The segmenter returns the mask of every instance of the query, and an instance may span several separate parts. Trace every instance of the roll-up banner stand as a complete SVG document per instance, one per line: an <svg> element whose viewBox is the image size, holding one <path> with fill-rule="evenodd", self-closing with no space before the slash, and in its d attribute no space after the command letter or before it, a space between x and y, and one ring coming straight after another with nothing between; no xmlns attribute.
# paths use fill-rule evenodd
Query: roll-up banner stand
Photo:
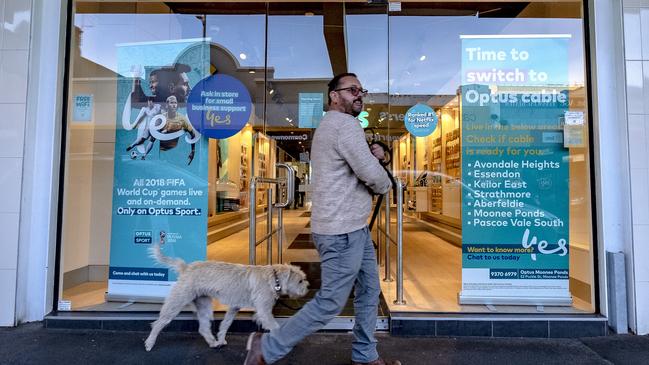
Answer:
<svg viewBox="0 0 649 365"><path fill-rule="evenodd" d="M188 39L172 41L122 44L117 46L117 113L114 160L114 173L109 275L107 300L143 302L162 302L176 279L176 274L171 270L156 263L147 252L152 243L162 243L166 255L178 257L188 262L206 259L208 188L208 142L190 122L187 116L187 101L192 88L210 73L210 39Z"/></svg>
<svg viewBox="0 0 649 365"><path fill-rule="evenodd" d="M462 150L462 288L459 297L460 304L553 305L571 305L572 300L569 290L569 152L564 146L563 128L566 114L569 110L569 35L557 34L537 35L462 35L462 84L461 88Z"/></svg>

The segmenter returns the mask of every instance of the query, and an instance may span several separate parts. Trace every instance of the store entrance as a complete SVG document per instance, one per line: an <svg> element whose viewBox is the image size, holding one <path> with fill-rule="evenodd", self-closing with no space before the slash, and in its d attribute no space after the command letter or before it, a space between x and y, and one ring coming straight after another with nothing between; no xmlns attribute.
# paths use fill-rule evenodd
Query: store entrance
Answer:
<svg viewBox="0 0 649 365"><path fill-rule="evenodd" d="M372 6L361 3L341 3L296 3L292 4L272 3L268 4L267 33L268 65L265 76L263 124L251 126L249 171L242 174L272 178L281 177L274 167L278 163L286 163L294 169L294 202L282 212L284 230L282 234L283 248L278 248L278 235L273 236L272 262L277 264L280 249L283 263L298 265L307 273L311 290L307 296L299 300L280 299L276 307L276 316L289 316L316 293L321 283L319 257L312 240L310 223L311 207L310 181L311 177L310 153L312 137L327 107L327 84L335 74L354 71L361 61L355 53L360 51L382 55L375 61L379 65L372 78L375 88L365 102L366 108L361 118L367 118L369 112L377 113L388 108L385 91L387 87L387 74L382 72L386 63L387 39L384 31L387 25L387 9L386 5ZM244 263L248 262L247 236L250 229L245 229L233 234L209 241L208 258L212 259ZM257 212L256 236L260 239L267 233L269 185L257 188L255 205ZM365 33L366 45L362 50L350 50L346 40L350 33ZM257 246L255 255L257 264L268 264L267 240ZM388 307L383 300L380 311L381 326L385 327ZM353 305L351 299L339 318L353 317ZM386 135L389 124L370 126ZM273 226L278 226L277 212L273 211ZM222 220L223 213L217 212L213 221ZM350 320L341 320L344 326L350 326ZM241 190L241 196L248 196L245 191ZM379 123L375 117L373 124Z"/></svg>
<svg viewBox="0 0 649 365"><path fill-rule="evenodd" d="M397 247L375 229L372 233L379 244L379 265L384 302L381 314L404 312L433 313L492 312L488 305L461 305L457 295L463 290L463 270L470 265L463 252L473 211L463 206L463 189L473 188L464 151L464 127L479 118L492 133L489 138L497 143L478 147L498 153L508 147L527 148L525 138L499 143L507 134L499 132L517 120L528 128L527 115L542 115L546 111L488 104L477 117L463 109L463 39L495 39L508 46L521 42L532 51L539 46L522 35L545 35L546 40L563 39L538 55L561 50L567 55L556 64L570 71L567 80L572 125L565 127L565 115L541 123L526 133L560 151L561 176L552 176L537 168L525 183L534 186L522 214L557 214L565 225L561 230L538 226L538 232L562 235L570 241L570 256L557 265L570 270L569 279L562 277L562 294L571 295L574 305L542 309L554 313L593 313L596 288L592 263L594 253L591 219L587 109L581 3L513 2L375 2L290 2L246 3L170 1L153 6L86 5L76 8L70 95L96 95L99 101L92 124L69 121L70 151L74 154L66 167L66 191L63 223L60 298L71 302L72 310L156 311L159 303L117 303L106 299L110 253L119 246L106 222L114 218L111 197L120 182L114 175L115 162L147 161L156 172L169 153L156 146L146 159L116 142L114 127L131 142L139 138L138 130L124 131L119 121L124 100L115 97L129 92L137 79L145 96L161 98L162 91L186 92L205 75L226 75L237 80L249 92L251 112L247 123L230 138L208 140L204 159L194 158L191 167L206 166L199 179L208 196L206 259L248 264L251 216L256 219L256 240L263 238L268 228L269 205L282 200L276 187L260 185L252 198L249 185L253 177L282 178L276 164L287 164L295 173L294 203L282 210L281 249L277 233L270 252L264 241L255 247L256 264L284 262L299 265L308 273L312 290L318 287L319 258L313 246L310 228L311 140L327 106L327 84L335 74L354 72L368 93L358 121L366 131L367 142L380 141L391 149L390 171L404 183L403 206L397 206L393 196L388 202L390 235L403 232L403 301L397 304ZM422 135L406 128L406 114L415 106L427 107L437 118L436 126ZM488 80L473 91L489 96L499 90L513 94L539 92L539 85L499 85ZM102 51L134 42L147 51L131 60L129 51L119 56L128 67L118 72L113 58ZM175 50L179 40L205 42L209 55ZM144 245L124 241L125 253L116 257L126 261L136 251L143 263L147 261ZM537 313L537 306L521 305L495 308L506 313ZM486 244L499 244L501 236L494 229L470 230L489 237ZM290 315L302 302L285 302L277 307L278 316ZM561 193L559 214L543 199ZM181 140L174 152L188 152L177 159L185 165L190 146ZM132 234L160 234L163 228L145 229L138 225ZM493 68L486 63L475 69L488 79ZM507 214L506 209L488 207L479 214ZM185 63L198 66L186 73L173 65ZM122 19L122 13L137 13L131 24ZM278 212L272 210L272 227L278 226ZM404 212L402 226L397 225L397 210ZM496 263L479 269L505 270ZM536 265L527 253L527 267ZM180 98L178 110L188 111ZM214 301L215 312L225 308ZM563 134L572 137L564 146ZM484 216L484 221L505 221ZM176 76L164 82L164 74ZM505 64L497 69L516 69Z"/></svg>

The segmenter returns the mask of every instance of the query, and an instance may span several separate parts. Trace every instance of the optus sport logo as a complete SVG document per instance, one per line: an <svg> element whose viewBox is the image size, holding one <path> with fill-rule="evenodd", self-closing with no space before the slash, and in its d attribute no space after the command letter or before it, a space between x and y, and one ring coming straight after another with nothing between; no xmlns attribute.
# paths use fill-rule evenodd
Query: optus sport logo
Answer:
<svg viewBox="0 0 649 365"><path fill-rule="evenodd" d="M153 236L151 231L135 231L134 234L134 243L137 244L151 244L152 242L152 238Z"/></svg>

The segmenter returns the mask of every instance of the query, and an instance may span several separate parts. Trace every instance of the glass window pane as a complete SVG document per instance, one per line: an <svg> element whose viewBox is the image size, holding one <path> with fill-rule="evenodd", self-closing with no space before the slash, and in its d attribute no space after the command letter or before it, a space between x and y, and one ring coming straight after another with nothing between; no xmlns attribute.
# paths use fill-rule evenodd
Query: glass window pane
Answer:
<svg viewBox="0 0 649 365"><path fill-rule="evenodd" d="M595 310L594 297L593 247L590 199L587 102L586 97L583 21L580 3L509 3L505 2L443 3L403 2L400 11L390 12L389 43L389 101L391 114L405 115L405 124L389 131L400 139L394 142L394 170L407 184L406 213L417 225L437 235L436 239L404 239L404 266L410 267L413 283L406 281L404 292L411 298L406 306L393 306L405 310L481 312L486 304L504 304L500 312L536 312L536 304L547 305L546 312L567 313L591 313ZM408 122L407 110L419 103L429 108L438 124L434 130L422 132ZM507 254L501 253L530 247L533 253ZM553 91L561 95L553 103L545 100ZM535 270L555 270L556 276L538 274ZM429 262L426 268L416 262ZM430 272L428 267L440 268Z"/></svg>
<svg viewBox="0 0 649 365"><path fill-rule="evenodd" d="M248 261L246 219L249 205L248 184L252 172L253 126L264 126L264 91L266 3L248 3L235 6L231 3L141 2L77 1L74 5L74 26L71 55L65 169L60 298L72 301L72 310L117 310L123 301L136 300L127 310L156 310L162 298L176 274L148 259L147 249L152 243L163 242L167 254L191 261L208 258L244 263ZM211 76L230 77L231 84L248 93L251 99L243 103L249 114L239 131L227 138L209 140L197 134L204 126L190 116L190 91L198 89L199 81ZM218 103L231 104L231 95L226 95Z"/></svg>

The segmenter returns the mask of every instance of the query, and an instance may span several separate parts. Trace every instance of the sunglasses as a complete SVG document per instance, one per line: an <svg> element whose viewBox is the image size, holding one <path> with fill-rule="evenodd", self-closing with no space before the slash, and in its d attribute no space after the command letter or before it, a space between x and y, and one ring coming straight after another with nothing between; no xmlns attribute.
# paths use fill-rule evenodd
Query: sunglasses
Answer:
<svg viewBox="0 0 649 365"><path fill-rule="evenodd" d="M368 90L366 89L359 88L355 86L351 86L351 87L336 89L333 91L340 91L347 90L354 96L358 96L360 93L362 96L366 96L368 92Z"/></svg>

